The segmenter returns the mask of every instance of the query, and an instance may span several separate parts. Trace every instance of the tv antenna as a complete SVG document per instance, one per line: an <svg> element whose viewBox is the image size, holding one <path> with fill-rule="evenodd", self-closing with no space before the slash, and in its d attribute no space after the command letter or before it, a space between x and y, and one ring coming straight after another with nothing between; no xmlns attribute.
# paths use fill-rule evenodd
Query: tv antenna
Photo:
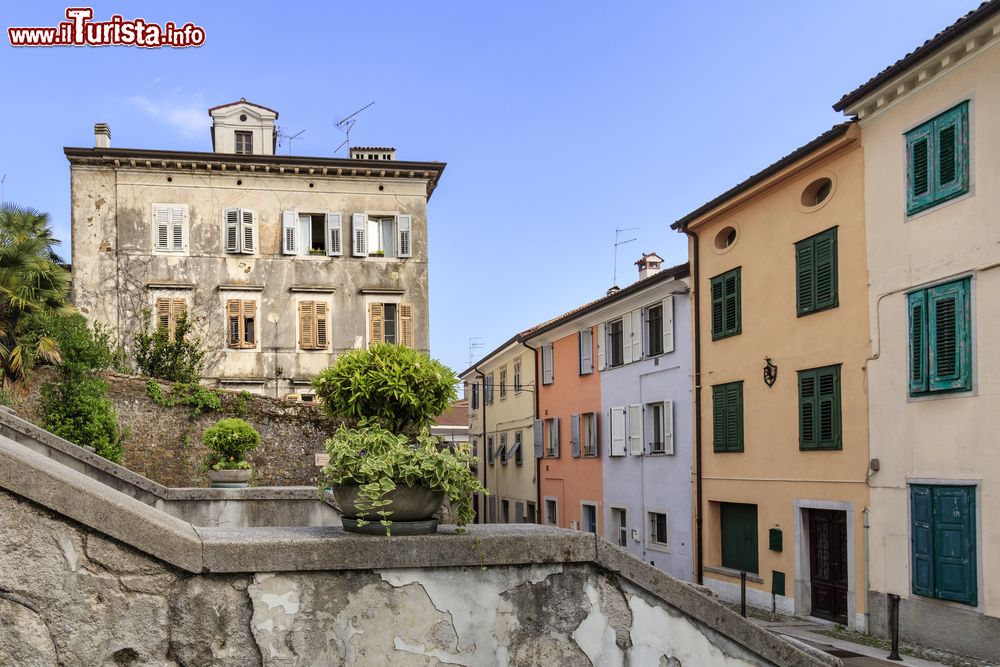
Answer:
<svg viewBox="0 0 1000 667"><path fill-rule="evenodd" d="M283 140L287 140L288 154L292 155L292 142L300 137L305 131L304 129L293 135L286 134L284 127L279 127L278 132L278 147L280 148Z"/></svg>
<svg viewBox="0 0 1000 667"><path fill-rule="evenodd" d="M471 367L479 355L476 353L485 345L481 342L484 337L469 337L468 341L469 355L469 367Z"/></svg>
<svg viewBox="0 0 1000 667"><path fill-rule="evenodd" d="M618 247L625 244L635 241L635 237L625 240L620 240L620 235L624 232L638 230L641 227L630 227L628 228L616 228L615 232L614 255L614 271L612 285L617 287L617 267Z"/></svg>
<svg viewBox="0 0 1000 667"><path fill-rule="evenodd" d="M335 149L334 154L338 153L345 145L349 147L350 143L350 132L356 122L357 118L359 114L375 104L374 100L364 106L336 123L336 126L344 132L345 136L345 140Z"/></svg>
<svg viewBox="0 0 1000 667"><path fill-rule="evenodd" d="M7 174L4 174L2 178L0 178L0 205L5 201L3 195L4 187L4 183L7 177Z"/></svg>

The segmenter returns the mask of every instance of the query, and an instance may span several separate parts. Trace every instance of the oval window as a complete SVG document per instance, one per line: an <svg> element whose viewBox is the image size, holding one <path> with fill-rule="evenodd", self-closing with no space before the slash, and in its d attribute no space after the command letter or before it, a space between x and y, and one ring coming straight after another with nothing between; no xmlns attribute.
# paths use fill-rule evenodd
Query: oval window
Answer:
<svg viewBox="0 0 1000 667"><path fill-rule="evenodd" d="M833 183L831 179L827 177L823 177L814 181L807 186L804 190L801 197L801 203L804 207L811 208L817 206L826 200L832 192Z"/></svg>
<svg viewBox="0 0 1000 667"><path fill-rule="evenodd" d="M732 246L736 242L737 236L737 230L733 227L729 226L721 230L715 237L715 245L717 249L722 250Z"/></svg>

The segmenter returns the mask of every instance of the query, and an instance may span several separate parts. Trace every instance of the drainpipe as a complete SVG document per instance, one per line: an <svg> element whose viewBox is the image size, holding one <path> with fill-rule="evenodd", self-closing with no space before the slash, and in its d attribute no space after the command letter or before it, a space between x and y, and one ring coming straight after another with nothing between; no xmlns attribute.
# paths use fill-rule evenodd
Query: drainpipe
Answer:
<svg viewBox="0 0 1000 667"><path fill-rule="evenodd" d="M538 348L530 346L525 342L520 343L533 352L534 360L534 421L540 420L540 389ZM541 523L541 518L543 509L542 505L541 484L541 458L535 458L536 501L536 523ZM534 456L534 422L532 425L532 450Z"/></svg>
<svg viewBox="0 0 1000 667"><path fill-rule="evenodd" d="M700 291L698 266L699 238L697 234L690 232L685 225L682 230L693 242L691 274L693 290L693 335L694 339L693 366L695 422L696 518L696 549L697 553L696 570L696 581L699 585L703 584L703 532L702 445L701 375L700 334Z"/></svg>
<svg viewBox="0 0 1000 667"><path fill-rule="evenodd" d="M482 379L481 389L479 392L479 401L482 414L482 455L480 458L479 465L482 469L482 483L488 492L487 479L487 467L486 444L487 435L485 391L485 374L480 371L477 365L473 367L474 373L479 375ZM486 509L488 504L486 496L483 496L483 506L481 509L481 516L489 518ZM480 521L480 523L486 523L486 521Z"/></svg>
<svg viewBox="0 0 1000 667"><path fill-rule="evenodd" d="M870 525L869 520L871 508L866 506L863 512L863 540L864 562L864 571L865 611L864 615L865 621L865 633L871 635L870 622L869 595L870 586L869 571L869 531Z"/></svg>

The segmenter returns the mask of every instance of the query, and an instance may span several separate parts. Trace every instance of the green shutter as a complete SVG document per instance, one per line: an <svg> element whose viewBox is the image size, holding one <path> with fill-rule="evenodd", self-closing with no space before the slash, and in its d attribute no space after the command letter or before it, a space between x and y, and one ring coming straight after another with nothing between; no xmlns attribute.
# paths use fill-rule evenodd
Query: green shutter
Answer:
<svg viewBox="0 0 1000 667"><path fill-rule="evenodd" d="M817 443L816 432L816 414L817 402L816 379L814 371L799 371L800 426L800 449L810 449L815 448Z"/></svg>
<svg viewBox="0 0 1000 667"><path fill-rule="evenodd" d="M722 566L754 574L758 572L757 520L757 505L734 503L720 503Z"/></svg>
<svg viewBox="0 0 1000 667"><path fill-rule="evenodd" d="M928 387L930 391L967 390L971 388L971 347L969 339L969 323L968 302L969 280L965 280L928 289L927 304L929 331L929 378Z"/></svg>
<svg viewBox="0 0 1000 667"><path fill-rule="evenodd" d="M800 449L842 449L840 365L799 371L800 429Z"/></svg>
<svg viewBox="0 0 1000 667"><path fill-rule="evenodd" d="M832 228L796 243L797 314L800 316L821 310L836 307L838 303L837 242L837 228Z"/></svg>
<svg viewBox="0 0 1000 667"><path fill-rule="evenodd" d="M909 326L909 386L911 395L926 392L928 388L927 367L927 356L928 352L927 335L926 290L908 294Z"/></svg>
<svg viewBox="0 0 1000 667"><path fill-rule="evenodd" d="M713 386L713 450L717 452L743 452L743 408L742 381L728 384Z"/></svg>
<svg viewBox="0 0 1000 667"><path fill-rule="evenodd" d="M724 329L723 324L723 306L724 302L723 295L723 276L719 276L711 279L711 295L712 313L711 328L713 340L717 339L723 336Z"/></svg>
<svg viewBox="0 0 1000 667"><path fill-rule="evenodd" d="M810 238L796 243L796 272L797 294L797 311L799 315L810 313L815 309L815 261L813 240Z"/></svg>
<svg viewBox="0 0 1000 667"><path fill-rule="evenodd" d="M933 204L934 196L932 185L931 164L933 123L928 123L913 131L907 135L907 159L908 163L907 186L908 214L915 213Z"/></svg>
<svg viewBox="0 0 1000 667"><path fill-rule="evenodd" d="M713 340L739 334L741 330L740 267L736 268L711 279L712 311L712 334Z"/></svg>
<svg viewBox="0 0 1000 667"><path fill-rule="evenodd" d="M911 576L913 592L920 595L931 596L933 592L933 552L931 527L932 523L932 503L930 487L920 486L911 486Z"/></svg>
<svg viewBox="0 0 1000 667"><path fill-rule="evenodd" d="M726 392L725 385L712 386L713 414L713 450L716 452L725 452L725 419Z"/></svg>
<svg viewBox="0 0 1000 667"><path fill-rule="evenodd" d="M907 213L913 214L964 193L969 190L969 152L968 101L957 106L912 130L906 134L907 160Z"/></svg>
<svg viewBox="0 0 1000 667"><path fill-rule="evenodd" d="M941 599L971 604L977 604L974 504L974 487L934 487L932 491L933 509L934 596Z"/></svg>

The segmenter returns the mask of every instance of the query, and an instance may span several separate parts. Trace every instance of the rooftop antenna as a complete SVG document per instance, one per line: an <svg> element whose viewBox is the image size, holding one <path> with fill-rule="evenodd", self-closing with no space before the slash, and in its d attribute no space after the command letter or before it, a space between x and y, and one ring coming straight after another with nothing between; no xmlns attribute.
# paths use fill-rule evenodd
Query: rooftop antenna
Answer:
<svg viewBox="0 0 1000 667"><path fill-rule="evenodd" d="M485 345L482 343L483 337L469 337L468 341L469 353L469 367L471 367L478 356L477 351Z"/></svg>
<svg viewBox="0 0 1000 667"><path fill-rule="evenodd" d="M641 227L631 227L627 228L616 228L615 232L614 255L614 271L612 285L617 287L617 259L618 247L620 246L636 240L634 237L623 241L619 239L622 232L633 231L638 229Z"/></svg>
<svg viewBox="0 0 1000 667"><path fill-rule="evenodd" d="M305 131L304 129L293 135L290 135L285 132L283 127L279 127L278 132L278 147L280 148L282 144L282 140L287 140L288 154L292 155L292 142L300 137Z"/></svg>
<svg viewBox="0 0 1000 667"><path fill-rule="evenodd" d="M344 146L350 146L350 132L356 122L356 118L359 114L375 104L374 100L364 106L336 123L336 126L344 132L345 136L345 140L335 149L334 154L338 153Z"/></svg>
<svg viewBox="0 0 1000 667"><path fill-rule="evenodd" d="M5 201L3 194L4 188L4 183L8 174L4 174L2 178L0 178L0 205Z"/></svg>

